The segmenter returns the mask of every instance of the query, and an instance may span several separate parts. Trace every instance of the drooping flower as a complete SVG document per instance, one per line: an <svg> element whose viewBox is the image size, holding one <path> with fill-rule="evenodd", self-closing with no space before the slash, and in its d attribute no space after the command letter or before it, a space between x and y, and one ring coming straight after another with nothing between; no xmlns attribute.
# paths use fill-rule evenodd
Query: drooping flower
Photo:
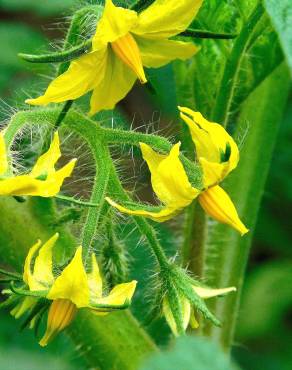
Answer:
<svg viewBox="0 0 292 370"><path fill-rule="evenodd" d="M183 107L179 107L181 117L188 126L194 143L196 148L196 152L203 174L203 184L204 188L198 199L204 211L220 222L230 225L237 230L243 235L249 231L241 221L234 205L227 193L218 185L230 172L236 168L239 160L239 150L234 140L226 131L222 126L216 123L210 122L204 118L200 112L195 112L188 108Z"/></svg>
<svg viewBox="0 0 292 370"><path fill-rule="evenodd" d="M26 258L24 267L23 280L27 286L27 290L14 288L17 294L25 293L26 297L11 313L17 318L33 308L41 297L51 302L49 309L47 324L47 329L43 337L39 342L41 346L46 346L51 339L71 323L79 308L87 308L96 314L103 315L115 310L127 308L134 293L136 285L136 281L116 285L107 296L103 296L102 291L102 281L95 255L92 252L91 259L91 271L86 273L82 258L82 246L78 247L73 258L63 270L59 276L54 276L53 271L52 250L57 240L59 235L55 234L42 246L40 240L34 245L30 249Z"/></svg>
<svg viewBox="0 0 292 370"><path fill-rule="evenodd" d="M176 59L185 60L194 55L198 49L193 43L174 40L170 40L169 38L183 32L193 20L200 8L203 0L157 0L139 14L132 10L116 7L111 0L106 0L103 14L97 25L96 32L93 38L91 52L71 62L69 69L50 84L44 95L35 99L29 99L25 102L34 105L45 105L51 102L57 103L77 98L92 90L90 116L104 109L112 109L131 89L137 78L143 83L147 82L143 67L158 68Z"/></svg>
<svg viewBox="0 0 292 370"><path fill-rule="evenodd" d="M186 296L180 295L179 299L180 301L180 305L182 313L182 318L183 329L184 331L189 325L194 329L198 328L199 326L195 316L194 310L190 302ZM214 289L197 286L193 285L193 290L200 298L205 299L220 296L236 291L236 287L231 287L220 289ZM179 335L176 322L167 297L165 297L163 301L163 305L162 307L163 313L174 335L177 336Z"/></svg>
<svg viewBox="0 0 292 370"><path fill-rule="evenodd" d="M202 171L203 179L203 189L198 189L192 186L182 163L179 158L179 151L180 143L175 144L168 155L164 155L157 153L144 143L140 143L142 153L151 173L151 181L154 191L159 199L165 206L157 210L157 206L153 211L144 205L130 204L121 205L107 197L106 199L109 203L120 211L128 214L147 217L159 222L163 222L173 217L184 208L190 204L197 197L204 210L211 216L220 222L230 225L244 235L248 230L241 221L233 204L230 198L227 194L218 184L236 167L239 160L239 152L236 144L233 139L220 124L208 122L200 113L196 113L187 108L180 108L182 117L189 126L193 140L196 146L196 151ZM192 114L190 119L186 113Z"/></svg>
<svg viewBox="0 0 292 370"><path fill-rule="evenodd" d="M74 168L77 159L73 159L59 170L55 170L55 165L61 155L59 137L57 132L55 132L53 140L47 152L40 156L30 173L16 176L11 175L8 170L9 169L5 141L2 133L0 133L0 195L26 196L32 196L51 197L56 195L59 191L65 179L70 176Z"/></svg>
<svg viewBox="0 0 292 370"><path fill-rule="evenodd" d="M151 173L151 180L152 186L158 198L165 206L161 209L157 211L153 211L145 209L134 209L129 206L125 207L119 204L107 197L106 200L113 206L122 212L133 215L148 217L156 221L161 222L165 221L173 217L182 209L187 206L198 196L200 191L191 186L184 168L179 158L179 153L180 143L175 144L168 155L163 155L155 152L151 147L144 143L140 143L140 146L142 153L144 159L147 163Z"/></svg>

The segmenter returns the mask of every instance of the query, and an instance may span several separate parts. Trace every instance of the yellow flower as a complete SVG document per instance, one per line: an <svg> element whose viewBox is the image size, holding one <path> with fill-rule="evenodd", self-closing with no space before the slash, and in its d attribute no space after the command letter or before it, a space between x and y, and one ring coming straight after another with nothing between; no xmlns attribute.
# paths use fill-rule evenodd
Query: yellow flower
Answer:
<svg viewBox="0 0 292 370"><path fill-rule="evenodd" d="M77 98L92 90L90 116L104 109L112 109L131 89L138 77L141 83L145 83L146 79L143 67L158 68L176 59L185 60L195 54L198 49L193 43L171 40L169 38L183 32L191 22L199 10L203 0L157 0L146 9L139 14L132 10L116 7L111 0L106 0L103 14L97 26L96 32L92 41L92 51L71 62L69 69L50 84L44 95L35 99L29 99L25 102L34 105L45 105L51 102L57 103Z"/></svg>
<svg viewBox="0 0 292 370"><path fill-rule="evenodd" d="M59 276L55 277L53 273L52 250L58 238L57 233L42 246L40 240L34 245L30 249L26 258L24 268L23 279L29 289L29 293L33 296L43 297L53 301L49 309L47 326L47 330L40 342L40 346L46 346L53 337L68 326L74 318L76 313L79 308L88 308L94 313L103 315L113 310L117 309L126 308L134 293L136 285L136 281L120 284L114 287L107 296L102 297L102 281L95 255L92 252L91 259L91 272L87 273L82 261L82 246L78 247L73 258L63 270ZM28 300L25 304L31 304ZM33 269L32 262L34 258ZM26 300L31 297L25 297Z"/></svg>
<svg viewBox="0 0 292 370"><path fill-rule="evenodd" d="M187 174L179 158L179 153L180 143L175 144L168 155L164 155L157 153L144 143L140 143L140 145L143 157L147 163L151 174L151 181L154 191L159 199L166 207L153 210L149 209L144 205L142 208L136 205L127 204L127 207L119 204L107 197L106 199L109 203L120 211L127 214L147 217L159 222L163 222L173 217L182 209L189 205L197 197L204 210L211 216L220 222L230 225L243 235L249 231L241 221L233 204L230 198L227 194L218 184L237 166L239 159L239 153L237 145L232 138L220 124L208 122L199 112L194 112L187 108L179 107L183 119L187 124L190 129L191 135L196 147L196 152L203 174L203 189L194 188L189 181Z"/></svg>
<svg viewBox="0 0 292 370"><path fill-rule="evenodd" d="M133 215L148 217L156 221L161 222L165 221L173 217L183 208L189 205L198 195L200 191L191 186L183 166L179 158L179 153L180 143L175 144L168 155L164 155L157 153L151 149L151 147L141 142L140 145L143 157L147 163L151 173L151 180L152 186L157 196L165 206L157 212L145 210L146 209L135 209L127 208L118 204L108 197L106 199L110 204L122 212Z"/></svg>
<svg viewBox="0 0 292 370"><path fill-rule="evenodd" d="M182 309L182 313L183 317L182 316L183 327L184 331L190 325L194 329L198 328L199 325L195 317L194 310L192 309L190 301L186 297L182 296L180 298L180 305ZM227 294L231 292L236 291L236 287L232 287L220 289L212 289L193 285L193 289L198 296L203 299L206 299ZM167 298L166 296L163 301L163 305L162 307L164 316L172 331L175 336L178 336L178 332L176 323Z"/></svg>
<svg viewBox="0 0 292 370"><path fill-rule="evenodd" d="M39 157L31 172L27 174L16 176L6 176L6 172L8 171L8 163L4 138L2 133L0 133L0 195L29 196L51 197L57 194L60 190L65 178L70 176L74 168L77 159L72 160L59 170L55 170L55 164L61 156L59 138L58 134L56 131L52 142L48 151Z"/></svg>
<svg viewBox="0 0 292 370"><path fill-rule="evenodd" d="M241 221L238 215L234 205L227 193L218 185L237 165L239 160L239 150L234 140L221 125L206 120L201 113L192 111L191 109L183 107L179 107L181 117L189 127L192 138L196 148L196 153L203 172L203 180L204 190L198 197L199 201L205 212L220 222L230 225L237 230L243 235L249 231Z"/></svg>

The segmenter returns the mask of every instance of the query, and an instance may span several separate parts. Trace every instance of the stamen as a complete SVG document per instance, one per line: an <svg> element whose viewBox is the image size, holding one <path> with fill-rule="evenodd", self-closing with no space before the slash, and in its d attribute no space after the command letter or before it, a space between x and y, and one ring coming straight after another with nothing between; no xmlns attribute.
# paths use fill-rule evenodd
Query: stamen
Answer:
<svg viewBox="0 0 292 370"><path fill-rule="evenodd" d="M139 79L142 84L146 83L147 81L144 71L140 53L138 46L135 40L132 35L129 33L124 36L111 43L112 48L115 53L128 67L132 69Z"/></svg>
<svg viewBox="0 0 292 370"><path fill-rule="evenodd" d="M42 338L39 343L42 346L46 346L58 333L66 328L71 323L74 318L77 311L77 307L69 300L65 299L58 299L54 300L50 307L48 315L47 328L46 332Z"/></svg>

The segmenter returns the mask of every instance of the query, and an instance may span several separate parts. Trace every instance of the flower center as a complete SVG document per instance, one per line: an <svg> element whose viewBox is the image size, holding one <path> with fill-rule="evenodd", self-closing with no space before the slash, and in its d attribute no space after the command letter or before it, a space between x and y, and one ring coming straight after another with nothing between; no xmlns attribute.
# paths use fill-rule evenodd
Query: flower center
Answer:
<svg viewBox="0 0 292 370"><path fill-rule="evenodd" d="M77 311L77 307L70 300L66 299L55 299L52 303L49 309L47 325L47 329L43 337L39 343L41 346L45 346L54 338L56 334L65 329L71 323L74 318Z"/></svg>
<svg viewBox="0 0 292 370"><path fill-rule="evenodd" d="M114 52L128 67L132 69L139 79L142 84L146 83L147 81L144 71L140 53L138 46L135 40L131 34L127 33L126 35L122 37L111 43L112 48Z"/></svg>

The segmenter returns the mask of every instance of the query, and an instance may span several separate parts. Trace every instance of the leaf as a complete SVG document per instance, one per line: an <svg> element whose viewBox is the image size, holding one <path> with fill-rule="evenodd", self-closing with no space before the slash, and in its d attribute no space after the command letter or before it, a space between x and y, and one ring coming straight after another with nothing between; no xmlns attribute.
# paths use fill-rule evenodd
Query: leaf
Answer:
<svg viewBox="0 0 292 370"><path fill-rule="evenodd" d="M282 1L274 0L265 0L264 2L266 9L279 36L282 47L287 59L290 68L290 72L292 75L292 4L291 0L280 0Z"/></svg>
<svg viewBox="0 0 292 370"><path fill-rule="evenodd" d="M180 369L189 370L235 370L235 367L230 362L226 355L220 350L218 346L204 338L196 337L181 337L176 342L174 348L168 351L155 355L147 361L145 363L140 370L176 370Z"/></svg>

